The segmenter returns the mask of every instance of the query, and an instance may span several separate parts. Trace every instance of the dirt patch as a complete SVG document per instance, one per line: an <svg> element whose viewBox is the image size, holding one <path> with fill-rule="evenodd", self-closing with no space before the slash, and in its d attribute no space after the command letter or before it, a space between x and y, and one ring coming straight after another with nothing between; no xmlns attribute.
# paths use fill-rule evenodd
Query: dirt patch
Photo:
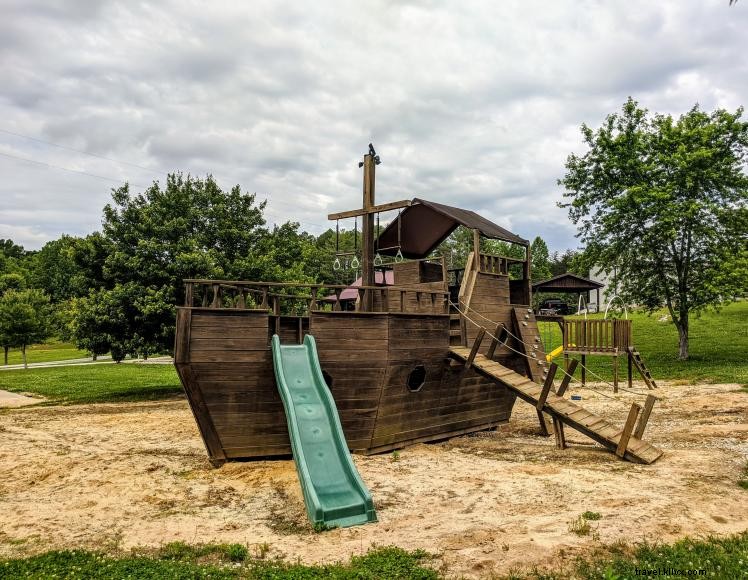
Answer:
<svg viewBox="0 0 748 580"><path fill-rule="evenodd" d="M748 519L748 492L735 485L748 454L748 395L735 385L664 386L655 392L662 399L655 408L645 437L666 452L653 466L624 463L568 428L569 450L555 450L552 438L538 437L534 409L518 401L511 422L496 431L401 450L396 462L390 454L354 459L373 494L380 523L316 534L308 523L292 460L230 463L219 469L211 469L186 401L32 408L3 411L0 417L0 553L19 556L55 547L112 547L153 546L175 540L190 542L236 542L254 546L269 544L270 553L313 563L346 559L375 545L393 545L439 553L446 574L478 577L573 557L604 541L654 539L671 540L685 535L724 534L745 530ZM584 390L582 404L622 425L633 396L624 392L616 401ZM589 535L580 536L570 531L570 523L586 510L602 514Z"/></svg>

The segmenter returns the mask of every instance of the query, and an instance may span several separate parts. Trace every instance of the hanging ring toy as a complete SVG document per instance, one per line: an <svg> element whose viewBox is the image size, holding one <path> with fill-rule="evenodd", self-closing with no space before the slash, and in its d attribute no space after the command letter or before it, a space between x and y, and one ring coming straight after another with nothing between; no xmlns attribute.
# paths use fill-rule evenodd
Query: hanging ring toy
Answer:
<svg viewBox="0 0 748 580"><path fill-rule="evenodd" d="M378 253L377 253L374 259L373 263L375 267L380 266L383 264L383 260L380 254Z"/></svg>
<svg viewBox="0 0 748 580"><path fill-rule="evenodd" d="M333 263L333 270L337 271L341 269L342 266L339 258L337 257L336 257Z"/></svg>
<svg viewBox="0 0 748 580"><path fill-rule="evenodd" d="M357 270L360 264L360 263L358 259L355 255L351 261L351 265L350 263L352 269Z"/></svg>
<svg viewBox="0 0 748 580"><path fill-rule="evenodd" d="M395 261L396 263L400 263L404 261L404 258L400 249L398 249L398 251L395 257Z"/></svg>

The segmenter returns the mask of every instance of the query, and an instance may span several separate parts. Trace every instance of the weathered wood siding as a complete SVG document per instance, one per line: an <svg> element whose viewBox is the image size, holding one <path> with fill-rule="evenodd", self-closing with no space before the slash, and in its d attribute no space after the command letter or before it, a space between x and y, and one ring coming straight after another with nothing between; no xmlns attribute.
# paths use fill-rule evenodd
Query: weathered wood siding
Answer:
<svg viewBox="0 0 748 580"><path fill-rule="evenodd" d="M381 313L314 312L308 321L309 332L315 337L322 369L327 374L349 447L354 451L373 452L396 448L415 442L439 439L493 426L509 419L514 397L504 389L470 371L451 366L446 359L449 346L449 315ZM211 460L217 463L226 459L287 454L291 452L284 409L275 383L269 339L277 323L289 342L297 342L299 323L291 317L279 320L263 311L198 308L180 308L178 312L175 362ZM419 364L426 370L425 384L417 393L407 388L408 375Z"/></svg>
<svg viewBox="0 0 748 580"><path fill-rule="evenodd" d="M179 308L177 324L178 329L175 350L175 362L211 459L250 457L291 453L283 405L275 385L269 341L269 316L265 311Z"/></svg>
<svg viewBox="0 0 748 580"><path fill-rule="evenodd" d="M511 332L513 327L512 316L512 307L510 303L509 277L505 275L482 273L477 273L475 283L468 304L470 309L469 316L478 325L467 322L467 345L471 346L479 331L479 325L485 327L489 333L495 334L497 328L490 321L497 323L502 322ZM510 368L519 372L525 372L524 359L509 348L500 348L496 350L493 359ZM479 350L479 354L486 354L490 345L490 337L486 336ZM510 337L507 346L520 351L517 341Z"/></svg>
<svg viewBox="0 0 748 580"><path fill-rule="evenodd" d="M310 320L310 333L315 337L321 368L331 377L330 386L340 417L343 430L350 448L355 451L365 451L369 448L382 390L382 384L387 368L388 314L335 312L323 313L312 313Z"/></svg>
<svg viewBox="0 0 748 580"><path fill-rule="evenodd" d="M449 316L413 317L392 315L389 320L388 367L384 382L376 424L371 442L371 453L416 442L434 440L489 427L508 420L514 399L506 390L478 376L472 371L453 370L447 359L449 344ZM407 385L409 375L417 366L424 366L425 382L418 392L411 392Z"/></svg>

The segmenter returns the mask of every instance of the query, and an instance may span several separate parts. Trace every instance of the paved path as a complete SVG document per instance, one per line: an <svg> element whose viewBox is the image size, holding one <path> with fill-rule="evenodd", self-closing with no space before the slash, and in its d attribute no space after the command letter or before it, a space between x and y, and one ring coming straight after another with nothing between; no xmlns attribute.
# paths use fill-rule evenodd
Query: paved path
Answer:
<svg viewBox="0 0 748 580"><path fill-rule="evenodd" d="M44 368L70 366L92 365L103 364L114 364L109 355L101 356L95 361L91 357L56 361L51 361L27 364L29 369L36 368ZM173 364L173 358L166 356L164 357L154 357L146 360L140 359L124 359L121 363L158 364ZM0 366L0 371L5 370L16 370L25 368L23 364L12 364L14 365Z"/></svg>
<svg viewBox="0 0 748 580"><path fill-rule="evenodd" d="M23 395L2 390L0 390L0 408L15 408L37 404L47 399L45 399L40 397L36 398Z"/></svg>

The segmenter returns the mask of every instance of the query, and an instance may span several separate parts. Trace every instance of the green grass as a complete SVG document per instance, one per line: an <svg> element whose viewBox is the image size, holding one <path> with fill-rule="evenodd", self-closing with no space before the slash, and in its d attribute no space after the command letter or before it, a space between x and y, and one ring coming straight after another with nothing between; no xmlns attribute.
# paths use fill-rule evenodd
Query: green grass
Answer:
<svg viewBox="0 0 748 580"><path fill-rule="evenodd" d="M190 545L175 541L156 550L140 548L124 554L112 555L81 550L53 551L30 557L0 560L0 578L73 578L116 579L120 578L181 579L191 578L280 580L287 579L318 579L339 580L353 578L364 580L385 579L436 580L440 575L428 564L433 557L420 550L409 552L396 547L376 548L361 556L353 556L346 562L324 565L305 565L268 557L272 550L267 544L255 548L237 544L206 544ZM611 580L631 579L643 576L641 570L668 570L673 575L687 576L692 571L691 576L724 579L744 578L748 569L748 531L732 536L682 540L672 544L645 543L634 545L620 543L599 547L590 555L578 558L564 568L513 572L509 577L545 579L573 577L590 580L604 578Z"/></svg>
<svg viewBox="0 0 748 580"><path fill-rule="evenodd" d="M154 400L173 396L182 392L180 382L173 365L128 363L116 364L101 364L0 371L0 389L16 392L29 392L40 395L56 402L77 403L110 402Z"/></svg>
<svg viewBox="0 0 748 580"><path fill-rule="evenodd" d="M576 566L576 576L587 579L600 578L617 579L643 577L641 573L637 575L636 570L704 570L705 574L692 573L690 577L702 577L728 579L745 578L748 571L748 531L741 534L722 538L709 537L702 539L685 539L670 545L661 545L650 543L645 543L635 547L617 546L608 547L602 555L577 561ZM548 578L546 573L537 576Z"/></svg>
<svg viewBox="0 0 748 580"><path fill-rule="evenodd" d="M288 579L323 579L333 580L355 578L363 580L392 579L432 580L438 578L437 573L423 565L429 556L421 551L409 552L393 547L380 548L369 552L365 555L352 557L349 562L320 566L308 566L250 556L244 546L234 544L214 546L208 545L191 547L184 544L170 544L154 554L137 554L115 557L88 551L54 551L27 558L0 561L0 578L80 578L103 579L138 578L161 579L229 579L242 578L263 580Z"/></svg>
<svg viewBox="0 0 748 580"><path fill-rule="evenodd" d="M43 344L29 346L26 350L28 363L38 363L65 360L90 357L90 353L75 348L72 344L54 340ZM22 355L20 349L10 349L8 361L9 365L18 364L22 364ZM0 364L4 363L4 358L0 358Z"/></svg>
<svg viewBox="0 0 748 580"><path fill-rule="evenodd" d="M686 361L678 361L678 333L671 321L660 322L659 318L667 314L664 310L650 316L638 312L630 313L629 317L633 320L633 331L634 343L655 379L690 382L722 382L748 385L748 300L727 305L719 313L709 312L691 321L690 338L690 358ZM561 344L561 332L556 323L540 323L540 332L547 353ZM610 357L598 356L587 356L587 367L607 380L612 380L612 362ZM626 362L622 357L618 375L625 379L626 373ZM602 313L589 318L602 318ZM556 357L555 362L563 361L562 357ZM634 369L634 379L640 378ZM592 376L588 380L595 381L596 377Z"/></svg>

